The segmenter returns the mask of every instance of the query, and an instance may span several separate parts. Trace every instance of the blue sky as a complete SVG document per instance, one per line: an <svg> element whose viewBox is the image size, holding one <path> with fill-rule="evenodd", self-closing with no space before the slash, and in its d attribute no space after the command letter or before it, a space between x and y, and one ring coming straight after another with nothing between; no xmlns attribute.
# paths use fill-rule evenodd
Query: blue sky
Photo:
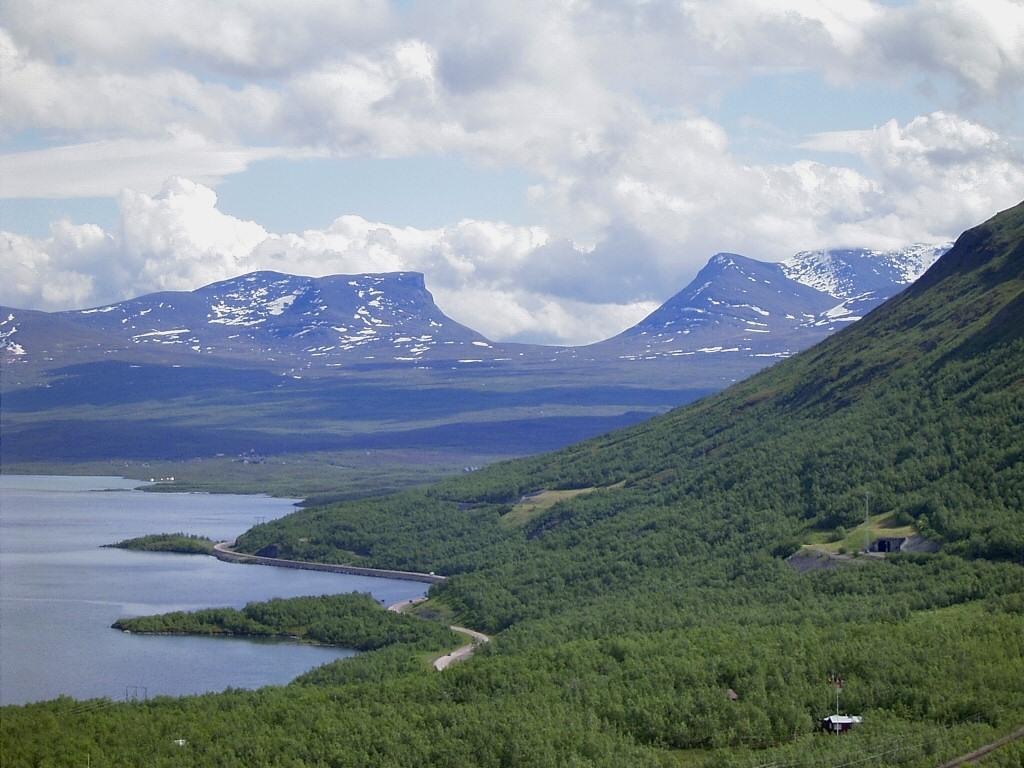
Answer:
<svg viewBox="0 0 1024 768"><path fill-rule="evenodd" d="M135 3L10 0L0 14L0 265L11 278L0 289L0 304L50 310L98 304L158 289L187 289L261 267L309 274L421 270L444 311L495 338L580 343L617 333L680 288L718 250L777 260L802 249L849 246L887 247L942 240L1020 200L1024 186L1024 5L1013 0L929 1L694 0L631 2L375 2L217 3L210 0Z"/></svg>

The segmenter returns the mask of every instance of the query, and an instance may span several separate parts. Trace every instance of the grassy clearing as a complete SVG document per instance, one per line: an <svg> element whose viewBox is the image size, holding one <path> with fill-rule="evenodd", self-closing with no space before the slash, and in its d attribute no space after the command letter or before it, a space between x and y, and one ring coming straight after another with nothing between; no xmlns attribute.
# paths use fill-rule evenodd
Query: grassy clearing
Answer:
<svg viewBox="0 0 1024 768"><path fill-rule="evenodd" d="M599 490L613 490L621 488L625 485L624 481L608 486L600 487L596 486L565 490L543 490L524 496L513 506L511 510L502 516L500 522L506 528L521 526L550 509L557 503Z"/></svg>
<svg viewBox="0 0 1024 768"><path fill-rule="evenodd" d="M901 525L897 523L894 512L887 512L877 515L871 516L867 523L863 523L848 531L841 528L833 531L818 531L812 534L805 543L811 548L832 554L843 553L853 553L863 551L868 541L873 542L880 538L893 537L908 537L918 533L913 525Z"/></svg>
<svg viewBox="0 0 1024 768"><path fill-rule="evenodd" d="M404 612L426 620L435 621L448 625L456 623L456 618L455 613L451 607L435 599L430 599L416 604Z"/></svg>
<svg viewBox="0 0 1024 768"><path fill-rule="evenodd" d="M578 489L564 490L544 490L525 496L516 503L509 512L502 516L501 523L507 527L515 527L524 525L537 516L545 512L559 502L568 499L597 490L596 486Z"/></svg>

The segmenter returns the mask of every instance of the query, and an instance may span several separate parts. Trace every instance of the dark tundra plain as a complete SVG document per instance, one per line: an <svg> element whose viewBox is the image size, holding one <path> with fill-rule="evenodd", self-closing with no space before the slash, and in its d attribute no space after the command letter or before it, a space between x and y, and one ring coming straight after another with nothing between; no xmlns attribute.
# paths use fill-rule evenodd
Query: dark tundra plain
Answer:
<svg viewBox="0 0 1024 768"><path fill-rule="evenodd" d="M417 648L398 643L320 668L287 686L96 708L68 699L3 710L4 765L245 766L807 766L892 765L929 768L1013 732L1024 720L1024 334L1024 203L963 234L952 249L909 289L813 348L695 404L548 455L503 463L423 489L307 510L250 529L238 547L292 557L448 574L416 610L495 635L471 660L436 674ZM939 552L827 558L832 567L799 571L786 561L803 548L842 542L863 522L867 497L873 530L904 529L940 545ZM843 737L820 733L819 719L835 711L834 676L845 680L840 707L865 722ZM992 752L984 764L1009 768L1024 761L1019 740Z"/></svg>

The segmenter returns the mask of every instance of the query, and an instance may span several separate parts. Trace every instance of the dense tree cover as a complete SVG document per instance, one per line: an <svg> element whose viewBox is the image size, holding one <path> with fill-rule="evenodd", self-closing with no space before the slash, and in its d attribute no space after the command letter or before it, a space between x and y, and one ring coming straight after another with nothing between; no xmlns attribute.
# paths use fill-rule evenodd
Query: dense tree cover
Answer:
<svg viewBox="0 0 1024 768"><path fill-rule="evenodd" d="M116 548L145 551L168 552L183 554L211 554L214 543L211 539L197 535L179 532L175 533L154 534L122 540L109 546Z"/></svg>
<svg viewBox="0 0 1024 768"><path fill-rule="evenodd" d="M398 643L429 650L451 647L461 642L457 635L442 625L386 610L369 594L352 593L346 594L291 598L249 603L243 609L221 608L120 619L113 626L119 629L141 633L199 634L285 637L367 651Z"/></svg>
<svg viewBox="0 0 1024 768"><path fill-rule="evenodd" d="M306 511L252 529L239 543L251 552L275 543L283 555L448 573L453 577L430 594L470 626L499 633L471 662L431 675L398 645L329 665L283 688L76 711L68 700L5 710L2 727L17 765L52 765L90 754L128 765L263 765L350 766L678 765L732 768L861 765L933 766L1024 723L1024 549L1020 538L1024 489L1024 205L970 232L918 285L817 347L699 404L548 456L503 464L420 491ZM875 512L891 511L943 545L942 553L855 560L847 568L798 574L784 560L811 533L852 527L862 520L866 493ZM846 679L842 708L866 717L861 729L843 738L816 733L816 720L833 710L830 672ZM541 489L596 488L513 525L501 521L521 495ZM994 766L1018 766L1024 749L1016 745L987 758ZM173 754L167 742L188 737L192 748Z"/></svg>
<svg viewBox="0 0 1024 768"><path fill-rule="evenodd" d="M901 745L901 765L933 768L941 759L1000 735L1020 717L1024 691L1024 625L1020 609L995 599L912 614L904 619L873 621L867 608L874 601L865 593L847 601L865 607L863 620L830 623L774 622L772 605L718 611L720 620L666 628L600 629L610 610L574 611L558 625L527 621L474 661L439 674L429 673L398 645L327 666L287 687L128 704L58 702L5 709L2 724L6 765L61 765L84 760L128 766L175 765L401 765L697 765L750 767L784 759L818 768ZM832 690L826 677L835 669L847 677L843 708L866 716L864 731L842 739L816 733L814 719L832 710ZM591 637L575 636L564 631L590 623L599 628ZM186 738L189 748L173 750L171 741ZM728 687L740 694L735 703L725 695Z"/></svg>

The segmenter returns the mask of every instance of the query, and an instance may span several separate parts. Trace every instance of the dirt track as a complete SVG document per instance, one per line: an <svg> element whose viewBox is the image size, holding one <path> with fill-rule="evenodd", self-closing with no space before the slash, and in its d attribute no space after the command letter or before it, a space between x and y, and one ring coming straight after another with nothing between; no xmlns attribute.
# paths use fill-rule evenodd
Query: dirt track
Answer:
<svg viewBox="0 0 1024 768"><path fill-rule="evenodd" d="M481 644L491 641L490 637L480 632L456 625L448 627L453 631L468 636L471 640L470 644L462 646L453 651L439 657L433 661L434 668L438 671L442 671L451 664L469 658ZM426 600L426 597L418 597L396 603L388 607L388 610L399 613L403 613L413 606Z"/></svg>
<svg viewBox="0 0 1024 768"><path fill-rule="evenodd" d="M475 651L481 645L490 641L490 637L482 633L463 627L452 625L450 629L471 638L471 643L463 646L434 660L433 665L437 671L442 671L453 663L464 660L470 657Z"/></svg>

